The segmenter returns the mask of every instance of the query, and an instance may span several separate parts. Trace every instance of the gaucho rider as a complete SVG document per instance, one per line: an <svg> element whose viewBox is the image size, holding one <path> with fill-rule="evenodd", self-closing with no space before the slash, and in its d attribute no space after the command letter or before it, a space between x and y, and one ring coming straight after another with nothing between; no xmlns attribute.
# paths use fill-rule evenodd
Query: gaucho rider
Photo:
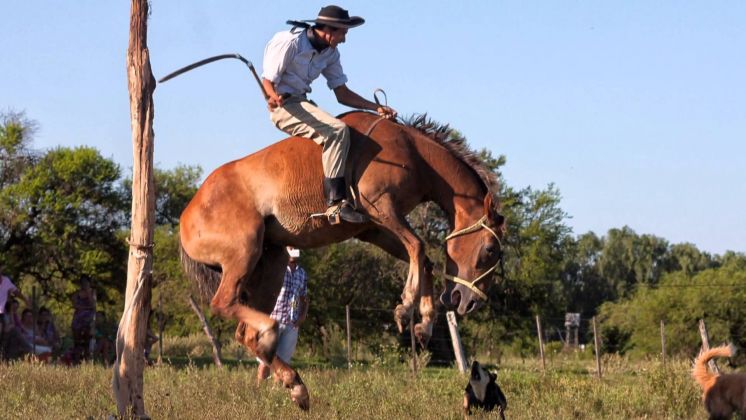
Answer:
<svg viewBox="0 0 746 420"><path fill-rule="evenodd" d="M397 111L387 106L381 106L362 97L346 86L347 78L343 71L337 46L344 42L348 29L362 25L366 21L358 16L350 17L348 11L338 6L331 5L322 8L315 20L287 21L294 25L292 29L275 34L265 48L263 63L262 83L267 94L271 120L281 130L290 135L308 138L322 146L322 162L324 177L324 192L328 207L327 215L338 211L342 220L353 223L363 223L367 218L346 201L345 165L350 143L349 129L343 122L318 107L305 96L311 91L310 84L322 73L326 79L328 87L333 90L339 103L353 108L371 110L386 118L394 118Z"/></svg>

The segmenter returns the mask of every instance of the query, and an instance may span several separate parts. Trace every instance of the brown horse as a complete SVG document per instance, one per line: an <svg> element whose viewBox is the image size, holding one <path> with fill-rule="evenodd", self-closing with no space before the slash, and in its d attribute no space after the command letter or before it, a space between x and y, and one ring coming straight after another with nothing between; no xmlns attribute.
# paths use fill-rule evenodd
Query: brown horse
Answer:
<svg viewBox="0 0 746 420"><path fill-rule="evenodd" d="M300 248L319 247L354 237L376 245L410 264L401 304L395 309L395 318L400 329L407 325L418 298L422 322L416 325L415 334L424 343L430 337L434 317L433 302L432 264L426 261L424 245L404 217L420 203L432 200L443 209L455 231L447 240L445 276L458 284L448 282L441 299L446 306L456 307L461 315L479 307L491 282L492 273L500 258L504 219L498 212L498 204L494 195L496 180L494 174L481 166L481 161L458 140L449 139L452 131L421 118L408 125L382 119L374 114L356 111L339 116L350 127L352 141L346 176L356 187L357 202L372 219L366 224L330 224L326 218L310 216L326 210L322 188L321 149L312 141L301 138L289 138L241 159L225 164L209 175L181 216L180 231L183 264L187 273L197 280L206 296L212 296L211 307L215 314L240 321L235 337L263 360L270 363L274 372L291 391L291 398L303 409L309 406L308 392L296 371L274 356L277 338L277 323L269 317L280 288L288 257L284 246Z"/></svg>

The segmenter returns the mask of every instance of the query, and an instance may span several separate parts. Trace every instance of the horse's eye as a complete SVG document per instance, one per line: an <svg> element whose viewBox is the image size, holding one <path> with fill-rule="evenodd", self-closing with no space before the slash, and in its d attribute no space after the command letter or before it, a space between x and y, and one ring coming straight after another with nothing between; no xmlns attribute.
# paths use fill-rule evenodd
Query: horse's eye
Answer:
<svg viewBox="0 0 746 420"><path fill-rule="evenodd" d="M485 246L484 251L488 256L493 256L496 254L497 250L497 246L494 244L490 244Z"/></svg>

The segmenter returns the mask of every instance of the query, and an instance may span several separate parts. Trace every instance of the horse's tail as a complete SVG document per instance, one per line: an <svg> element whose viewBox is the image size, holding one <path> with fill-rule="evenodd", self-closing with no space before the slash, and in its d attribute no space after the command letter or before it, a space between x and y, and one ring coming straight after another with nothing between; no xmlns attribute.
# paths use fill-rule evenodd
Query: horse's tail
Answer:
<svg viewBox="0 0 746 420"><path fill-rule="evenodd" d="M731 357L735 352L735 348L731 345L724 345L718 347L712 348L706 351L701 352L694 362L692 371L692 375L695 380L705 392L713 385L715 380L719 375L710 372L707 367L708 362L712 359L718 357Z"/></svg>
<svg viewBox="0 0 746 420"><path fill-rule="evenodd" d="M221 272L217 269L193 259L188 255L179 240L179 248L181 264L187 276L191 278L196 284L203 301L209 301L216 292L221 280Z"/></svg>

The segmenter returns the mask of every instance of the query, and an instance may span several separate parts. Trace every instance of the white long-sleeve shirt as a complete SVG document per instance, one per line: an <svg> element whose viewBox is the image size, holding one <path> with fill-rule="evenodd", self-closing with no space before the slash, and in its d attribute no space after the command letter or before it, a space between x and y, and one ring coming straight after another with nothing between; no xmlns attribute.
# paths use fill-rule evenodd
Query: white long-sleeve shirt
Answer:
<svg viewBox="0 0 746 420"><path fill-rule="evenodd" d="M295 31L290 30L276 33L265 47L262 77L272 82L278 94L304 95L312 91L310 84L320 75L324 76L330 89L334 89L346 83L348 79L344 73L340 61L340 54L337 48L328 47L319 52L311 44L307 35L307 30Z"/></svg>

